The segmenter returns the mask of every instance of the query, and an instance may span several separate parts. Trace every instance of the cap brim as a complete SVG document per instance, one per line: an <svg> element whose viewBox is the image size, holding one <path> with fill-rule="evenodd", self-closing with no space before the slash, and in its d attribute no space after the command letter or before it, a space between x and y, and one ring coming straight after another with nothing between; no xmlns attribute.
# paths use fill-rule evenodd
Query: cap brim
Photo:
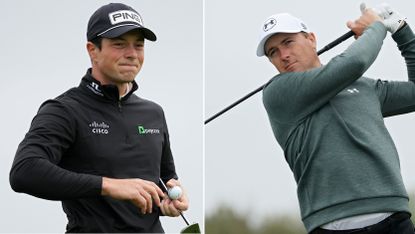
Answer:
<svg viewBox="0 0 415 234"><path fill-rule="evenodd" d="M275 33L273 33L268 35L263 38L262 39L258 44L256 53L258 57L264 56L265 54L265 47L264 49L266 41L272 36L278 33L278 32Z"/></svg>
<svg viewBox="0 0 415 234"><path fill-rule="evenodd" d="M114 38L126 33L132 30L136 30L137 29L142 32L145 39L152 41L156 41L157 37L156 36L150 29L136 25L126 25L124 26L115 28L108 31L100 35L101 37L108 38Z"/></svg>
<svg viewBox="0 0 415 234"><path fill-rule="evenodd" d="M274 35L280 33L297 33L304 32L309 33L309 31L307 30L302 31L296 30L290 30L286 29L288 30L277 30L273 31L265 36L261 40L258 44L257 48L257 52L256 53L258 57L260 57L266 55L265 52L265 45L268 39Z"/></svg>

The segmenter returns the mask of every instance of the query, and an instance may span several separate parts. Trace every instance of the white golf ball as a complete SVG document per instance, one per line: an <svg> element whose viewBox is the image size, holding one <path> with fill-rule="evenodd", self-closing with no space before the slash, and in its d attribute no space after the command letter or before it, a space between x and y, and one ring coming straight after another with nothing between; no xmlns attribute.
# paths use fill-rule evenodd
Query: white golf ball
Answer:
<svg viewBox="0 0 415 234"><path fill-rule="evenodd" d="M182 193L182 189L178 186L175 186L171 188L168 191L168 195L171 200L175 200L179 198L180 197Z"/></svg>

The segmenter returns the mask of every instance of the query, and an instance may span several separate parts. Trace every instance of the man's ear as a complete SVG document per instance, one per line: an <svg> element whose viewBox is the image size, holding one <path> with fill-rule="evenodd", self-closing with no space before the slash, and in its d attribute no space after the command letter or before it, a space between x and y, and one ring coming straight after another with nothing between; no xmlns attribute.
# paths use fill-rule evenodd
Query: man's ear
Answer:
<svg viewBox="0 0 415 234"><path fill-rule="evenodd" d="M308 35L309 39L313 46L314 50L316 50L317 46L316 37L314 33L312 32L308 33Z"/></svg>
<svg viewBox="0 0 415 234"><path fill-rule="evenodd" d="M96 45L91 42L88 41L86 45L86 48L92 62L97 58L97 53L99 49Z"/></svg>

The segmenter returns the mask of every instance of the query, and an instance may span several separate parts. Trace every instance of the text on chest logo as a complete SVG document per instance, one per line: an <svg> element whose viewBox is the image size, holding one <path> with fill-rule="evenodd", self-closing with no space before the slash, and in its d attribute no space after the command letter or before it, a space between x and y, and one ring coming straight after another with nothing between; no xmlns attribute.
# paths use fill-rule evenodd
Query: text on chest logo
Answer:
<svg viewBox="0 0 415 234"><path fill-rule="evenodd" d="M160 134L160 130L158 129L147 129L143 126L141 125L139 125L137 126L138 132L140 135L147 134Z"/></svg>
<svg viewBox="0 0 415 234"><path fill-rule="evenodd" d="M89 126L91 130L92 133L97 134L103 134L105 135L109 133L109 130L110 126L104 122L98 123L95 121L93 121L93 122L89 124Z"/></svg>

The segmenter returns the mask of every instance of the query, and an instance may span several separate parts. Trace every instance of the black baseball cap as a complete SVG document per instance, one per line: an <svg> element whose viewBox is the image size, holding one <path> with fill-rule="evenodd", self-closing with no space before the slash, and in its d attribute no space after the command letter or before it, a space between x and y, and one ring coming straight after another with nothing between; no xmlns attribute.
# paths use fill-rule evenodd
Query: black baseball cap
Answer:
<svg viewBox="0 0 415 234"><path fill-rule="evenodd" d="M111 3L98 8L90 18L88 23L87 34L87 40L90 41L98 37L109 38L114 38L135 29L139 29L143 34L144 38L152 41L156 41L156 35L148 28L144 27L142 19L138 12L131 7L121 3Z"/></svg>

